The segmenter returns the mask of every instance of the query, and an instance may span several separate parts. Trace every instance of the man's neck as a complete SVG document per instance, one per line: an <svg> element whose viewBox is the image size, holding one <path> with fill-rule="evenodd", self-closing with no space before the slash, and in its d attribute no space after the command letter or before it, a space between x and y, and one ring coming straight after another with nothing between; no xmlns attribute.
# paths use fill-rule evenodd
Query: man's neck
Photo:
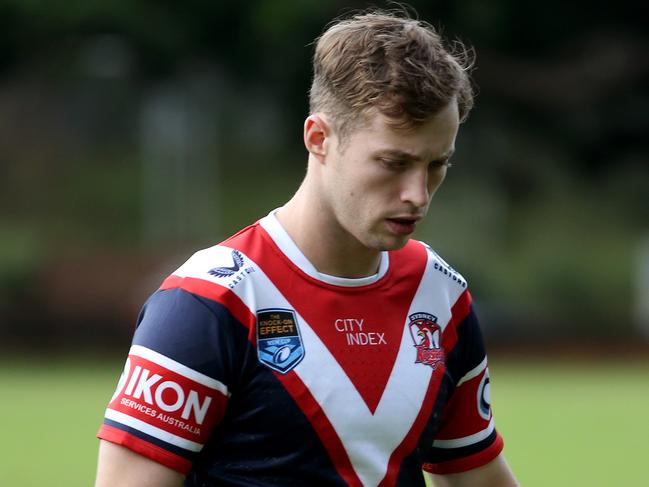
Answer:
<svg viewBox="0 0 649 487"><path fill-rule="evenodd" d="M319 200L306 197L306 189L302 186L291 200L278 210L276 216L282 226L300 250L320 273L345 278L361 278L377 274L381 258L381 252L364 246L342 228L337 222L329 209L319 206Z"/></svg>

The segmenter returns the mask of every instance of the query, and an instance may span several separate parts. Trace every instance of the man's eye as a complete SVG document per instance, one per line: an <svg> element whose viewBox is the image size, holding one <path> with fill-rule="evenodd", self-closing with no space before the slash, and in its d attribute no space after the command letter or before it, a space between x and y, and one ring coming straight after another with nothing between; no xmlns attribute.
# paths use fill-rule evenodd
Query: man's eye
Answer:
<svg viewBox="0 0 649 487"><path fill-rule="evenodd" d="M381 159L381 163L386 167L389 169L396 170L403 169L408 166L406 162L401 160L387 159Z"/></svg>
<svg viewBox="0 0 649 487"><path fill-rule="evenodd" d="M441 160L433 161L429 164L429 168L434 169L442 168L443 167L448 168L452 167L452 163L447 159L448 160Z"/></svg>

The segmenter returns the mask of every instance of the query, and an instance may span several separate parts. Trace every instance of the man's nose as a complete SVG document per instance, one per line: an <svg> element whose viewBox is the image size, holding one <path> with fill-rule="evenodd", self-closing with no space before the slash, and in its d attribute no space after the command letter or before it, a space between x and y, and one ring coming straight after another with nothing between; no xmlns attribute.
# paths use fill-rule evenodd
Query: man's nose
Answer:
<svg viewBox="0 0 649 487"><path fill-rule="evenodd" d="M429 203L430 197L429 179L428 170L414 170L405 175L401 192L401 201L412 204L414 207L419 208L425 207Z"/></svg>

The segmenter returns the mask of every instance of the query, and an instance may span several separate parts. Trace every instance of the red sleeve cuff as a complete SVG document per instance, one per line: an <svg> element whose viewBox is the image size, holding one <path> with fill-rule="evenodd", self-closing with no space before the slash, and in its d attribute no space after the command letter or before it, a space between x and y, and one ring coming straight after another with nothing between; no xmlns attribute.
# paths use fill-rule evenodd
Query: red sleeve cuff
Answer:
<svg viewBox="0 0 649 487"><path fill-rule="evenodd" d="M156 445L147 442L131 434L116 428L103 424L97 434L98 438L123 446L137 453L158 463L186 475L191 471L192 464L189 460L168 451Z"/></svg>
<svg viewBox="0 0 649 487"><path fill-rule="evenodd" d="M423 470L428 472L441 475L448 474L458 473L474 469L485 465L495 459L502 451L504 447L504 442L501 436L497 433L495 441L486 449L468 456L439 463L423 463Z"/></svg>

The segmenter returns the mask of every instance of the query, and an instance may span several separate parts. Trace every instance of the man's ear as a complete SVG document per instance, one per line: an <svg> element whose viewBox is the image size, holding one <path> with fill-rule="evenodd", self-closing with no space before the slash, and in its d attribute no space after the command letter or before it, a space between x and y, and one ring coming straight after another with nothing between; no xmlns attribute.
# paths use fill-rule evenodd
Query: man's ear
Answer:
<svg viewBox="0 0 649 487"><path fill-rule="evenodd" d="M308 116L305 121L304 126L304 144L309 153L320 159L324 158L331 145L332 129L325 115L321 113L316 113Z"/></svg>

